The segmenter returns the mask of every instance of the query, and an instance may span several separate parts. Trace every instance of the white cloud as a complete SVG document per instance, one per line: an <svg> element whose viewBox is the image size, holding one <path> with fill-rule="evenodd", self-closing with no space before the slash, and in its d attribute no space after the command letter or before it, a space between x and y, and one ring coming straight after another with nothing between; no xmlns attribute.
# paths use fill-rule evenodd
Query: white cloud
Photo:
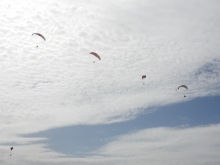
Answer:
<svg viewBox="0 0 220 165"><path fill-rule="evenodd" d="M188 100L198 97L220 94L219 87L220 78L219 57L219 16L218 1L209 2L196 0L191 2L168 0L170 1L126 0L109 1L89 0L63 1L23 1L3 0L0 7L0 18L1 22L0 33L0 75L1 79L0 84L0 127L1 137L45 130L49 128L80 124L92 124L118 122L132 119L137 115L150 108L182 101L184 91L176 92L176 87L181 84L187 84L190 89L186 92ZM88 53L92 51L98 52L103 60L100 61ZM45 42L36 36L30 36L35 32L42 33L46 38ZM146 74L145 87L141 78L141 74Z"/></svg>
<svg viewBox="0 0 220 165"><path fill-rule="evenodd" d="M210 126L190 128L178 128L174 129L166 128L156 128L143 130L119 137L117 141L110 143L106 146L101 149L96 153L101 155L104 158L108 158L112 160L110 164L135 164L144 164L145 161L152 165L167 164L191 164L195 165L200 164L218 164L220 160L218 156L220 151L219 144L220 143L219 139L220 133L219 129L220 125L212 125Z"/></svg>

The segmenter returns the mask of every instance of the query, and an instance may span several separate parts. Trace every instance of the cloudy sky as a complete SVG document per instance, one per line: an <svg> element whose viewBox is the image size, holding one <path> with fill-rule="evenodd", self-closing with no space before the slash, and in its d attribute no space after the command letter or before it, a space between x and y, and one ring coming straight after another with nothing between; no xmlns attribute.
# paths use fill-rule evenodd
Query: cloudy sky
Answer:
<svg viewBox="0 0 220 165"><path fill-rule="evenodd" d="M146 163L153 165L187 165L220 165L220 59L220 19L219 0L193 0L189 1L177 0L61 0L33 0L29 1L21 0L1 0L0 7L0 78L0 163L6 165L24 165L28 164L39 165L77 164L84 165L111 164L124 165L142 165ZM189 89L176 90L178 86L186 83ZM96 52L100 55L101 60L90 54L90 52ZM40 33L45 36L46 42L42 38L32 33ZM141 75L146 75L146 79L141 79ZM10 146L14 146L14 150L10 151Z"/></svg>

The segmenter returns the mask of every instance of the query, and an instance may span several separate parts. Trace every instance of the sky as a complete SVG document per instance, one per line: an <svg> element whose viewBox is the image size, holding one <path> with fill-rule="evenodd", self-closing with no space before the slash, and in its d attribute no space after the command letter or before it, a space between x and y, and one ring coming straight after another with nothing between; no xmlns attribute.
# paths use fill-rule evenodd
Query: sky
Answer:
<svg viewBox="0 0 220 165"><path fill-rule="evenodd" d="M11 164L22 165L28 164L39 165L77 164L84 165L94 165L99 164L110 165L114 164L121 165L145 164L158 165L190 164L195 165L218 165L220 161L220 108L220 33L219 29L220 21L219 1L194 0L187 2L180 0L109 0L33 0L29 1L19 0L1 0L0 9L0 18L1 22L0 33L0 92L0 163L7 165ZM94 51L100 55L101 61L89 53ZM44 35L46 42L39 36L32 33L40 33ZM188 89L183 88L177 89L182 84L188 85ZM142 80L141 76L146 74L146 78ZM11 145L15 148L10 151Z"/></svg>

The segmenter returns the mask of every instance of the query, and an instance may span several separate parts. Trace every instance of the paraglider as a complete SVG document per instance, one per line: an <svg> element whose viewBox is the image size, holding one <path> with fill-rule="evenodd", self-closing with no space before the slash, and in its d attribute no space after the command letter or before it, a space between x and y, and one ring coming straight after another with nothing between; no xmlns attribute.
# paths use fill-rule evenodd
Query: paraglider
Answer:
<svg viewBox="0 0 220 165"><path fill-rule="evenodd" d="M94 52L90 52L90 54L94 55L96 57L100 60L101 60L100 56L96 53ZM96 61L92 62L95 63L95 62Z"/></svg>
<svg viewBox="0 0 220 165"><path fill-rule="evenodd" d="M46 41L45 37L41 34L39 33L34 33L33 32L32 37L34 34L39 36Z"/></svg>
<svg viewBox="0 0 220 165"><path fill-rule="evenodd" d="M42 34L38 33L33 33L32 36L34 35L38 35L39 36L43 39L44 39L45 42L47 40L45 38ZM37 48L39 47L37 46L36 46Z"/></svg>
<svg viewBox="0 0 220 165"><path fill-rule="evenodd" d="M142 75L142 80L146 78L146 75ZM145 85L144 82L143 85Z"/></svg>
<svg viewBox="0 0 220 165"><path fill-rule="evenodd" d="M13 147L10 147L11 152L13 149ZM9 155L12 156L12 154Z"/></svg>
<svg viewBox="0 0 220 165"><path fill-rule="evenodd" d="M189 88L185 85L181 85L177 88L178 91L181 87L187 89ZM186 95L183 96L186 97Z"/></svg>

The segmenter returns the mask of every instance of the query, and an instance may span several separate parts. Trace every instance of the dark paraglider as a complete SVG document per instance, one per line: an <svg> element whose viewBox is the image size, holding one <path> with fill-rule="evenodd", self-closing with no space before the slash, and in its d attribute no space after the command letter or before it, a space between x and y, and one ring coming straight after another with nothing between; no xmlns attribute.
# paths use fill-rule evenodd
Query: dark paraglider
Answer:
<svg viewBox="0 0 220 165"><path fill-rule="evenodd" d="M146 78L146 75L142 75L142 80ZM145 83L142 84L145 85Z"/></svg>
<svg viewBox="0 0 220 165"><path fill-rule="evenodd" d="M181 85L177 88L180 89L182 87L186 89L187 89L189 88L185 85Z"/></svg>
<svg viewBox="0 0 220 165"><path fill-rule="evenodd" d="M45 41L46 41L46 39L42 34L38 33L33 33L32 36L34 35L38 35L39 36ZM38 45L35 47L38 48Z"/></svg>
<svg viewBox="0 0 220 165"><path fill-rule="evenodd" d="M177 89L179 90L181 87L187 89L189 88L185 85L180 85ZM183 96L186 97L186 95Z"/></svg>
<svg viewBox="0 0 220 165"><path fill-rule="evenodd" d="M10 147L11 152L12 151L14 147ZM12 154L9 155L12 156Z"/></svg>
<svg viewBox="0 0 220 165"><path fill-rule="evenodd" d="M33 33L32 36L35 35L37 35L44 39L46 41L45 37L41 34L39 33Z"/></svg>

